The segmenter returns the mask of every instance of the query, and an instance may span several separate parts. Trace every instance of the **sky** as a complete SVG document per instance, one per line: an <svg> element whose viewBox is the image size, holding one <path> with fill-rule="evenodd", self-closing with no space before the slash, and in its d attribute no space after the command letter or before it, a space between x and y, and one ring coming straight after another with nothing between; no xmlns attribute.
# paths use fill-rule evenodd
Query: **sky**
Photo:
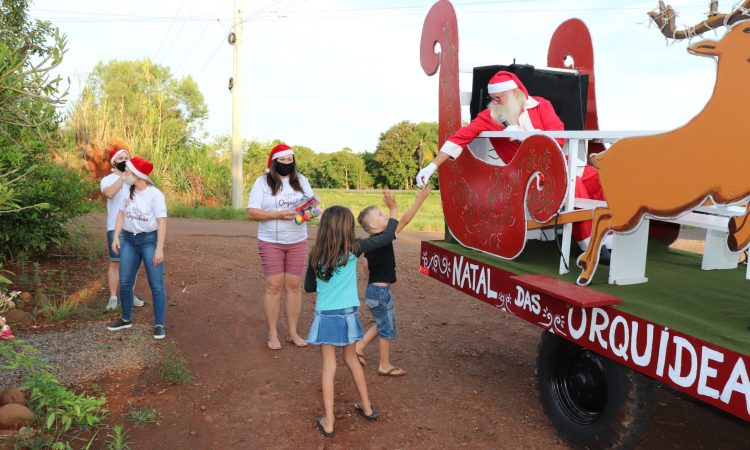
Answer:
<svg viewBox="0 0 750 450"><path fill-rule="evenodd" d="M208 136L231 135L231 95L227 84L232 73L233 47L227 43L235 7L243 12L242 93L242 138L264 141L280 139L291 145L305 145L318 152L333 152L348 147L356 151L375 151L380 134L399 121L438 121L437 76L428 77L420 67L419 50L423 21L433 1L415 0L127 0L32 0L31 17L52 21L68 38L68 50L58 71L70 80L69 104L75 101L89 72L99 61L149 59L169 67L176 77L191 76L199 86L210 112L203 129ZM454 0L458 27L461 90L471 90L471 69L476 66L517 62L545 67L549 41L558 24L576 16L588 25L593 41L600 130L669 130L679 127L698 114L712 94L716 68L715 60L688 54L688 41L667 41L645 14L657 7L657 1L556 0ZM669 2L678 12L677 27L699 23L708 11L709 0L674 0ZM722 38L723 28L693 40ZM727 2L719 10L726 13L732 5Z"/></svg>

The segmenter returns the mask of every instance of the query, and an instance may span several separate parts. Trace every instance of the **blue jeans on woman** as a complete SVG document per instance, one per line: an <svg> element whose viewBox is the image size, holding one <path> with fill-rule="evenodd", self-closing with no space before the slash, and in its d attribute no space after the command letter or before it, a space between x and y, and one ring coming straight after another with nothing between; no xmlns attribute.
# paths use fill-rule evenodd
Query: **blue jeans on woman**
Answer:
<svg viewBox="0 0 750 450"><path fill-rule="evenodd" d="M164 284L164 262L158 265L153 264L153 258L157 243L157 231L134 234L123 230L120 236L120 265L119 269L120 281L120 294L122 309L122 320L131 321L134 295L133 291L136 275L142 261L143 262L151 290L155 321L155 325L164 325L166 310L166 294Z"/></svg>

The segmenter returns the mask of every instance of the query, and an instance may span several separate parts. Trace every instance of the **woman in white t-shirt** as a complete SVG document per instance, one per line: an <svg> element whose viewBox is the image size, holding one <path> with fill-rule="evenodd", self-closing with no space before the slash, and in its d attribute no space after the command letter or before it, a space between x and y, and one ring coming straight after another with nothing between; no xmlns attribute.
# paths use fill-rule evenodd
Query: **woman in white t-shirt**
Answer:
<svg viewBox="0 0 750 450"><path fill-rule="evenodd" d="M296 213L294 205L305 196L311 197L313 192L308 180L297 172L293 149L285 144L279 144L272 149L267 164L266 174L257 178L250 191L247 211L250 219L258 221L258 249L266 280L265 285L264 307L268 326L267 347L273 351L281 348L277 326L280 313L281 297L282 289L286 294L286 311L288 330L287 341L301 347L307 345L307 341L298 335L297 327L301 306L301 283L306 261L307 245L307 229L305 223L296 224L294 220Z"/></svg>
<svg viewBox="0 0 750 450"><path fill-rule="evenodd" d="M133 289L136 272L143 261L151 290L155 324L153 338L162 340L165 336L166 294L164 284L164 246L166 234L166 225L167 209L163 193L153 185L149 177L154 165L145 159L136 157L128 161L123 181L131 187L120 205L115 227L115 232L112 248L114 252L120 254L120 278L121 318L109 325L108 329L113 331L132 327Z"/></svg>
<svg viewBox="0 0 750 450"><path fill-rule="evenodd" d="M109 153L109 160L112 167L112 172L100 180L100 191L107 199L106 203L107 211L107 244L109 260L108 269L108 284L110 295L106 310L117 310L118 302L117 290L119 281L119 265L120 257L110 249L113 241L116 218L119 212L119 205L128 192L128 187L122 179L126 169L126 163L131 157L129 150L119 143L113 143L112 148ZM139 307L144 305L143 301L134 296L134 306Z"/></svg>

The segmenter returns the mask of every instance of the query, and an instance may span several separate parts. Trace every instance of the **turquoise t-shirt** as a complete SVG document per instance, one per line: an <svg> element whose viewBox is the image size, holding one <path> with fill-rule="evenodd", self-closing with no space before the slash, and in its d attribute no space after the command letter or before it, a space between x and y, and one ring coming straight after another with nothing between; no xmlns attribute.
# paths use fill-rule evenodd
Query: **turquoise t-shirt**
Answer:
<svg viewBox="0 0 750 450"><path fill-rule="evenodd" d="M359 300L357 288L357 274L356 270L358 255L388 245L395 239L395 232L399 222L391 217L383 232L358 241L357 254L349 252L349 258L346 264L337 268L328 281L322 280L316 276L309 260L304 280L304 288L306 292L318 292L315 311L327 311L359 306Z"/></svg>
<svg viewBox="0 0 750 450"><path fill-rule="evenodd" d="M326 281L316 277L317 289L316 311L326 311L359 306L359 300L357 288L357 258L353 253L349 253L349 260L345 265L338 267L329 280Z"/></svg>

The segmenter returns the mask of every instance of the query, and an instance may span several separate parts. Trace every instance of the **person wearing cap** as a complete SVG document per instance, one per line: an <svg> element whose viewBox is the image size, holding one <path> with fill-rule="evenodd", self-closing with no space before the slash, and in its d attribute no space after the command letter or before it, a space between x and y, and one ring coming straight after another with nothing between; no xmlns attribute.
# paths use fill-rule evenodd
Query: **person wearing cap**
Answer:
<svg viewBox="0 0 750 450"><path fill-rule="evenodd" d="M120 256L120 279L121 317L109 325L108 329L112 331L131 328L132 324L133 290L136 274L141 262L145 266L147 277L151 290L155 324L153 338L162 340L165 336L166 295L164 283L164 247L166 235L166 225L167 211L164 194L155 186L149 176L153 169L153 164L142 158L135 157L127 161L123 180L129 186L128 193L119 205L119 210L116 222L112 250Z"/></svg>
<svg viewBox="0 0 750 450"><path fill-rule="evenodd" d="M119 268L120 256L112 251L112 244L114 236L115 224L119 209L117 205L122 202L123 197L127 195L128 187L124 182L122 177L126 169L126 163L131 156L128 148L119 142L112 142L109 157L112 173L104 177L100 182L100 191L106 198L107 217L106 230L109 261L108 268L108 284L110 295L106 310L115 310L118 306L118 297L117 292L119 281ZM140 307L145 304L141 299L134 297L134 306Z"/></svg>
<svg viewBox="0 0 750 450"><path fill-rule="evenodd" d="M564 129L563 123L555 112L551 103L542 97L530 96L526 88L514 73L499 70L488 82L488 93L490 97L488 108L482 111L466 126L460 129L444 143L435 159L417 173L416 181L419 186L428 183L431 176L444 161L457 158L468 144L484 131L532 131L536 130L559 131ZM575 192L576 197L590 199L605 200L596 169L586 165L576 179ZM506 164L510 163L522 141L505 138L490 138L491 144L502 161ZM591 221L574 223L573 236L581 249L586 250L591 234ZM609 263L609 250L604 247L599 262ZM557 138L556 141L562 146L565 140Z"/></svg>
<svg viewBox="0 0 750 450"><path fill-rule="evenodd" d="M297 171L293 148L283 143L277 145L271 150L267 163L266 173L256 179L250 191L247 208L249 219L258 221L258 250L265 277L264 309L268 328L267 345L272 351L281 349L278 331L282 291L286 293L286 314L288 330L287 341L299 347L306 346L308 341L299 336L297 328L301 307L301 284L306 262L307 244L307 232L306 223L296 224L294 220L297 213L293 207L304 197L310 197L314 195L308 179Z"/></svg>

